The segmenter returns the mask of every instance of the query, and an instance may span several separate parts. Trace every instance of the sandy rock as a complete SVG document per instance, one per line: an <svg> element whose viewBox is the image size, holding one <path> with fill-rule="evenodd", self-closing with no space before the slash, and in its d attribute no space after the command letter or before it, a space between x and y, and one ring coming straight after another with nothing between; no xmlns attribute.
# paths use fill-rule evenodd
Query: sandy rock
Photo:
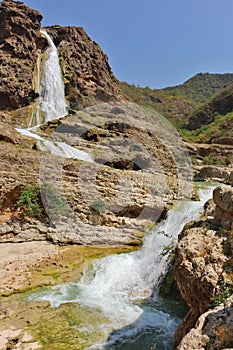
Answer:
<svg viewBox="0 0 233 350"><path fill-rule="evenodd" d="M231 171L225 168L212 165L208 165L210 166L201 166L197 167L197 171L195 177L196 180L201 180L199 181L207 180L211 180L220 181L226 183L227 183L229 178L230 172Z"/></svg>
<svg viewBox="0 0 233 350"><path fill-rule="evenodd" d="M215 215L214 218L215 222L220 225L224 228L228 230L233 230L233 188L232 188L220 186L214 190L213 198L216 205Z"/></svg>
<svg viewBox="0 0 233 350"><path fill-rule="evenodd" d="M205 350L207 345L212 349L219 350L232 345L232 331L227 331L233 329L233 324L232 297L222 307L211 310L211 306L214 299L225 295L227 286L232 284L232 255L233 251L232 236L232 226L227 226L232 224L232 208L233 201L232 188L224 186L219 186L214 190L213 199L206 206L206 216L197 222L193 222L186 226L180 236L179 242L176 248L175 253L174 275L182 295L190 308L190 310L183 322L179 326L175 335L175 348L181 350L188 349ZM217 224L219 228L217 231L216 226ZM223 231L222 227L227 228Z"/></svg>
<svg viewBox="0 0 233 350"><path fill-rule="evenodd" d="M180 344L177 348L177 350L205 350L208 343L209 345L209 349L213 349L217 350L224 349L232 349L233 339L233 295L223 304L209 311L200 316L194 328L190 330L186 336L182 340Z"/></svg>
<svg viewBox="0 0 233 350"><path fill-rule="evenodd" d="M39 30L42 17L39 12L29 8L21 2L17 2L9 0L1 1L0 8L0 65L1 69L0 94L0 108L5 109L15 109L19 107L24 106L34 99L36 96L32 86L34 67L39 50L44 46L45 42L43 38L41 38Z"/></svg>

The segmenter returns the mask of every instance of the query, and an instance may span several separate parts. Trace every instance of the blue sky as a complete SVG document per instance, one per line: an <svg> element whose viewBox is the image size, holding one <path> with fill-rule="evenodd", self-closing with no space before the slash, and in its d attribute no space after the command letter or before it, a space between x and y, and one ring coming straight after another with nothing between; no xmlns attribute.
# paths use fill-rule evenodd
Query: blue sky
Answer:
<svg viewBox="0 0 233 350"><path fill-rule="evenodd" d="M195 74L201 72L220 73L233 72L233 0L116 0L25 0L24 2L31 7L39 10L43 16L43 25L49 25L56 24L81 26L93 40L97 42L108 56L113 72L119 80L128 82L132 84L154 88L158 88L180 84Z"/></svg>

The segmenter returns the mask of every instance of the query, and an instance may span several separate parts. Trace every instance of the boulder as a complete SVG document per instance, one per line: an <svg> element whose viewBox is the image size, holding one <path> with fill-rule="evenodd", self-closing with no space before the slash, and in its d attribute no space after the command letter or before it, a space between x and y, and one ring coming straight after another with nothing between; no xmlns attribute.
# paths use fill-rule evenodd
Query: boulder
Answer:
<svg viewBox="0 0 233 350"><path fill-rule="evenodd" d="M213 197L216 206L214 218L215 222L222 227L227 230L233 230L233 187L219 186L214 190Z"/></svg>

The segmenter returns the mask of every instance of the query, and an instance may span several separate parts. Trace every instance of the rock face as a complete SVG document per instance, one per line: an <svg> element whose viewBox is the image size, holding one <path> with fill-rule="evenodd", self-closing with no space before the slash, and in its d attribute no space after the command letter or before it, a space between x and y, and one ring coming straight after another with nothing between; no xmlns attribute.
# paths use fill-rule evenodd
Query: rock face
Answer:
<svg viewBox="0 0 233 350"><path fill-rule="evenodd" d="M121 101L119 100L125 99L119 87L117 79L114 76L109 65L107 57L96 42L92 41L81 27L69 27L54 26L50 27L45 27L46 31L51 35L55 44L58 48L61 58L61 65L63 72L66 94L68 100L72 109L79 109L100 102Z"/></svg>
<svg viewBox="0 0 233 350"><path fill-rule="evenodd" d="M221 305L201 315L197 322L195 327L183 338L177 350L196 350L215 349L228 350L232 349L233 343L233 296L232 296Z"/></svg>
<svg viewBox="0 0 233 350"><path fill-rule="evenodd" d="M216 207L214 219L216 223L224 228L224 229L233 231L233 188L217 187L214 191L213 198L216 205Z"/></svg>
<svg viewBox="0 0 233 350"><path fill-rule="evenodd" d="M0 86L0 109L12 110L28 104L35 96L33 89L33 74L38 52L45 46L45 40L40 35L40 25L42 18L41 14L37 11L30 9L21 2L16 2L12 0L5 0L0 3L0 69L1 73Z"/></svg>
<svg viewBox="0 0 233 350"><path fill-rule="evenodd" d="M10 0L5 0L0 3L0 68L1 72L0 91L0 109L13 110L30 104L38 95L35 91L34 81L36 73L36 64L38 55L46 51L47 41L40 34L42 15L37 11L29 8L21 2ZM64 27L54 26L45 28L53 38L55 43L59 49L66 90L66 96L71 108L79 109L103 101L118 101L124 98L118 85L118 81L114 76L108 63L108 58L96 43L90 39L82 28L76 27Z"/></svg>
<svg viewBox="0 0 233 350"><path fill-rule="evenodd" d="M153 113L146 112L141 107L127 103L106 103L90 107L61 119L52 121L42 126L38 132L45 138L54 144L63 143L68 147L88 153L94 162L89 162L71 159L67 159L62 156L51 156L40 151L36 145L36 140L28 138L16 133L13 127L3 124L6 128L5 132L0 134L3 140L0 144L0 154L2 161L0 184L1 188L0 197L1 210L0 217L1 224L0 237L0 242L18 242L36 240L48 240L61 243L96 244L124 244L137 245L141 244L143 234L152 223L165 217L168 208L179 195L187 194L185 186L189 168L184 150L178 139L167 136L171 143L167 142L168 151L164 144L167 130L156 119ZM53 188L53 193L58 194L55 198L55 203L59 202L62 195L64 199L63 206L68 202L71 212L62 214L58 207L54 208L55 214L59 211L61 218L53 220L53 213L49 210L50 220L45 216L40 219L24 217L22 211L16 209L16 203L25 185L31 183L34 187L38 182L48 184ZM184 181L181 187L178 178L176 160L180 163L179 175ZM155 133L148 129L148 124L154 126ZM46 208L52 207L45 199Z"/></svg>
<svg viewBox="0 0 233 350"><path fill-rule="evenodd" d="M209 181L214 180L212 181L217 181L222 182L227 184L230 183L230 178L231 170L228 168L212 165L205 165L203 166L197 166L196 169L195 180L200 181L206 180Z"/></svg>
<svg viewBox="0 0 233 350"><path fill-rule="evenodd" d="M233 271L232 264L233 249L232 238L232 231L233 188L221 186L215 189L213 194L214 202L210 201L206 207L206 215L200 221L191 223L185 227L179 238L179 242L175 251L175 266L174 264L175 277L182 295L190 309L185 319L178 328L176 332L176 345L178 350L191 349L205 349L205 345L209 341L217 344L221 340L220 327L222 334L222 344L224 339L232 344L233 339L232 334L227 340L224 334L229 334L227 330L230 322L232 328L232 307L229 315L227 307L222 307L219 318L217 315L219 313L214 310L209 311L216 303L219 304L231 295L233 282L232 275ZM230 317L224 318L221 322L218 320L224 313ZM216 345L207 349L222 349L222 347ZM197 323L196 322L201 315L201 317ZM207 314L202 314L208 311Z"/></svg>

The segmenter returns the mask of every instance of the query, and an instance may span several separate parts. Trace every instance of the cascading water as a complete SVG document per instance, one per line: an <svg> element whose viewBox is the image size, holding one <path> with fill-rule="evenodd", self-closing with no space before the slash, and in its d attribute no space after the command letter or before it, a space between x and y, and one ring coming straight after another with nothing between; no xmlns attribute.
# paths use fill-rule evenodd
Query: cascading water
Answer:
<svg viewBox="0 0 233 350"><path fill-rule="evenodd" d="M29 126L30 127L38 126L51 120L56 119L63 117L67 114L67 106L65 98L64 89L64 84L62 79L62 75L60 66L58 52L56 47L52 40L46 31L41 30L42 35L47 39L49 46L47 50L47 57L40 85L38 101L32 114Z"/></svg>
<svg viewBox="0 0 233 350"><path fill-rule="evenodd" d="M67 108L61 71L57 49L52 40L46 31L41 30L42 35L46 37L49 47L47 50L47 56L41 82L37 81L37 85L39 85L39 97L34 110L32 114L28 129L15 129L22 135L36 139L38 147L41 151L45 151L57 156L82 160L89 162L93 162L92 157L87 153L69 145L64 142L53 142L42 137L33 132L41 125L49 121L63 117L67 114ZM37 73L39 79L40 65L40 60L38 57L37 64Z"/></svg>
<svg viewBox="0 0 233 350"><path fill-rule="evenodd" d="M130 253L117 255L111 255L93 262L92 266L85 272L80 282L59 285L49 291L39 293L31 296L31 300L48 300L54 308L61 304L69 302L79 303L88 307L100 309L104 316L109 319L109 323L101 326L105 338L111 332L107 342L90 347L96 349L121 349L148 350L154 343L158 343L156 349L167 350L172 348L173 334L180 320L177 316L162 306L157 293L160 277L166 271L167 261L163 254L164 247L176 242L178 234L186 223L199 217L203 209L204 203L211 197L214 186L206 186L199 189L200 201L182 201L169 211L167 219L160 223L157 229L152 233L145 237L145 241L141 250Z"/></svg>

